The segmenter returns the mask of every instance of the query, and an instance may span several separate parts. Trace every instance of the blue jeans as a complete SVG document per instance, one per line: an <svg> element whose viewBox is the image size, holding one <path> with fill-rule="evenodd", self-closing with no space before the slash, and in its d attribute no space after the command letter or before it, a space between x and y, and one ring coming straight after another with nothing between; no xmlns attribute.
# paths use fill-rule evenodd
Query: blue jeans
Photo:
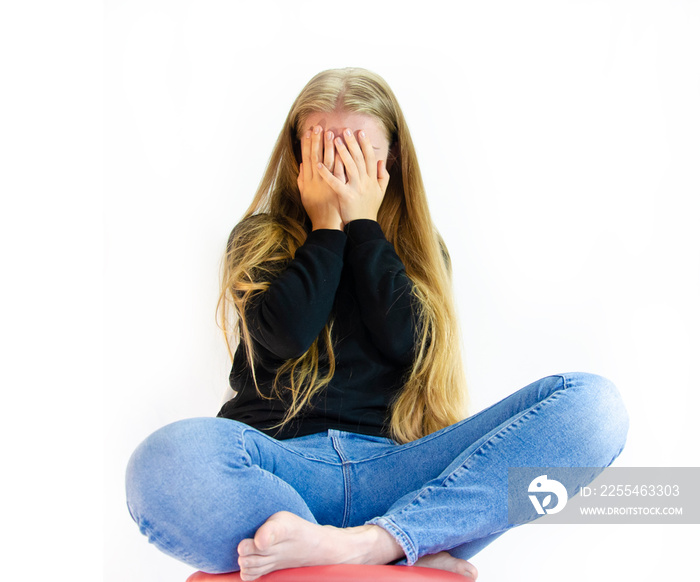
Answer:
<svg viewBox="0 0 700 582"><path fill-rule="evenodd" d="M468 559L513 526L508 523L508 467L594 467L587 482L563 483L571 495L590 482L622 452L626 439L629 418L616 386L603 377L582 372L548 376L525 387L467 419L403 446L389 439L333 430L279 442L240 422L217 417L193 418L174 422L154 432L139 445L130 458L126 472L127 506L142 533L161 551L209 574L238 571L236 547L243 538L250 538L272 513L286 510L315 523L346 527L374 523L392 534L407 556L399 563L413 565L419 557L445 550L457 557Z"/></svg>

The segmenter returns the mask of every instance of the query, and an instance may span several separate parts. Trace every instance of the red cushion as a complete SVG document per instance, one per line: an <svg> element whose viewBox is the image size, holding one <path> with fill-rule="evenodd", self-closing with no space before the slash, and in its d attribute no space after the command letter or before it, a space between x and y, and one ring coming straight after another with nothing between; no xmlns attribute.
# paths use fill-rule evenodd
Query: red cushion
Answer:
<svg viewBox="0 0 700 582"><path fill-rule="evenodd" d="M464 582L471 579L454 573L437 569L416 566L360 565L342 564L344 565L332 565L294 568L280 570L272 572L257 579L261 582L357 582L361 581L386 582ZM242 582L238 572L225 574L208 574L201 572L196 572L189 577L186 582Z"/></svg>

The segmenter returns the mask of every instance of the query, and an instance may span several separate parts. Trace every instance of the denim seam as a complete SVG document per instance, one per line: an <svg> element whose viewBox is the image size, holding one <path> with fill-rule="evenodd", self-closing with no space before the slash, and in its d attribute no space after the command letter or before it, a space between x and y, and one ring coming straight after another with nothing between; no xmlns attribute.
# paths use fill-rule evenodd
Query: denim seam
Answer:
<svg viewBox="0 0 700 582"><path fill-rule="evenodd" d="M252 459L246 445L246 434L249 429L244 428L238 433L239 437L239 442L240 448L243 452L244 460L247 464L248 467L252 467L253 465Z"/></svg>
<svg viewBox="0 0 700 582"><path fill-rule="evenodd" d="M520 413L512 422L485 441L466 458L461 465L444 478L438 487L443 487L453 481L455 476L464 472L469 461L479 452L496 438L500 438L509 431L527 415L538 410L551 400L559 396L560 391L556 391L532 407ZM421 496L419 493L411 503L418 501Z"/></svg>
<svg viewBox="0 0 700 582"><path fill-rule="evenodd" d="M557 390L542 400L532 407L524 411L520 414L507 426L497 433L493 435L470 454L459 467L456 468L453 472L446 476L440 484L440 488L444 486L449 482L454 481L455 476L462 473L467 469L467 465L474 455L479 452L488 445L496 438L500 438L509 431L517 424L527 416L539 410L546 404L560 396L561 391Z"/></svg>
<svg viewBox="0 0 700 582"><path fill-rule="evenodd" d="M245 445L245 434L250 431L255 432L256 429L252 428L250 429L243 429L240 433L240 439L242 447L248 467L259 472L262 477L263 478L273 482L278 486L285 488L294 493L298 493L296 489L289 483L283 479L282 479L273 473L264 469L258 465L254 464Z"/></svg>
<svg viewBox="0 0 700 582"><path fill-rule="evenodd" d="M403 451L407 448L411 448L430 441L443 435L458 429L462 422L476 418L486 410L486 408L469 417L449 426L434 432L421 438L411 442L399 445L393 450L389 450L374 456L355 461L348 461L354 463L359 463L385 457L390 455L397 454ZM563 378L564 383L564 389L569 388L569 379L566 374L553 374L544 378L555 377Z"/></svg>
<svg viewBox="0 0 700 582"><path fill-rule="evenodd" d="M467 464L474 456L478 452L495 438L503 435L528 414L537 410L550 401L560 396L563 391L569 386L567 380L564 376L556 375L562 378L564 385L563 389L557 390L535 405L519 414L512 422L498 432L493 435L476 449L465 459L461 465L444 478L439 487L445 487L448 481L453 481L455 476L464 472ZM411 507L424 499L429 494L432 489L437 489L437 487L433 487L420 490L416 492L416 496L398 512L394 513L394 516L398 516L405 512L409 511ZM406 533L399 529L393 520L389 522L396 526L403 536L409 537ZM385 515L380 519L389 520L392 519ZM411 540L411 546L415 545Z"/></svg>
<svg viewBox="0 0 700 582"><path fill-rule="evenodd" d="M350 518L351 508L351 497L349 487L348 462L346 457L344 454L336 436L331 436L331 444L341 460L341 465L343 473L344 498L344 513L341 527L345 529Z"/></svg>

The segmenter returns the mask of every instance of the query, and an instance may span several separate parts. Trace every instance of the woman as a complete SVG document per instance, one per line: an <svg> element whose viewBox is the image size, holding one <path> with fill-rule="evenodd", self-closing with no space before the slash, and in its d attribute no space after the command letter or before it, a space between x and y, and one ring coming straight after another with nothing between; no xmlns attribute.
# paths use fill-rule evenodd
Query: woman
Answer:
<svg viewBox="0 0 700 582"><path fill-rule="evenodd" d="M629 421L615 385L598 375L575 373L549 376L527 386L477 414L469 416L456 310L452 298L450 256L432 221L410 133L395 96L382 77L360 68L320 72L307 84L293 104L255 198L228 240L219 302L222 326L233 362L229 383L238 394L223 406L217 417L180 420L156 431L135 450L127 468L127 504L134 521L159 549L201 570L213 573L237 571L247 581L281 568L338 563L400 564L444 568L475 579L478 571L466 560L514 525L508 521L508 467L598 467L584 478L563 483L571 496L591 481L623 450ZM238 346L231 355L230 320L235 320Z"/></svg>

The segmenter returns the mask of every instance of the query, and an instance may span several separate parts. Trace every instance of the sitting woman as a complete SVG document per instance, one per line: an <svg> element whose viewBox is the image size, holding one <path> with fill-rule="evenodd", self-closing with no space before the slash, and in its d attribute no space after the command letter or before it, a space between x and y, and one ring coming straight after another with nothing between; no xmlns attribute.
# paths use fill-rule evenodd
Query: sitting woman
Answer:
<svg viewBox="0 0 700 582"><path fill-rule="evenodd" d="M240 572L241 580L252 580L277 569L339 563L396 564L446 569L475 580L477 569L467 560L514 525L508 519L508 467L598 467L584 479L563 483L571 496L614 461L624 447L629 419L616 387L603 377L585 373L554 374L534 382L470 417L457 318L452 291L450 255L431 218L413 143L397 100L383 78L364 69L324 70L307 84L293 103L254 200L228 239L218 307L233 363L229 381L236 394L215 417L184 419L157 430L135 449L126 470L127 508L142 531L160 550L207 573Z"/></svg>

